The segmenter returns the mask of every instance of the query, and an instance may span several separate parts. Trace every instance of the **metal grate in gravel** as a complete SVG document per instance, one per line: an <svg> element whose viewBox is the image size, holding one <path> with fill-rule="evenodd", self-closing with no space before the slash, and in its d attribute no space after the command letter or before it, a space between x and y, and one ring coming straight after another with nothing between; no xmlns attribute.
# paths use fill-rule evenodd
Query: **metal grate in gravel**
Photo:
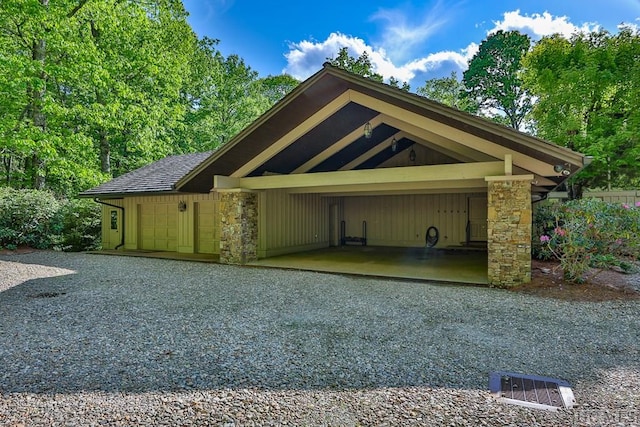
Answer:
<svg viewBox="0 0 640 427"><path fill-rule="evenodd" d="M491 372L489 379L489 390L502 402L516 405L553 411L572 408L575 402L573 393L568 382L558 379L547 377L506 372Z"/></svg>

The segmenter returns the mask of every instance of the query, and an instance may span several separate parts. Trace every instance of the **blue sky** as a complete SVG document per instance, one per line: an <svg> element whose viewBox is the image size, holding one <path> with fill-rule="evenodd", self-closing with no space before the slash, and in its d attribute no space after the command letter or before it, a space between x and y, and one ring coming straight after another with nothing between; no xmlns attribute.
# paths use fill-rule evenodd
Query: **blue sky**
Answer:
<svg viewBox="0 0 640 427"><path fill-rule="evenodd" d="M190 15L189 22L198 35L220 40L219 48L224 55L237 54L262 77L284 73L288 73L301 80L319 70L327 57L334 56L341 47L348 47L352 56L359 56L363 51L368 51L377 72L388 78L392 76L411 83L412 91L423 85L426 79L446 76L456 70L459 76L483 39L496 30L518 30L531 36L533 40L552 33L572 34L577 31L589 31L602 28L615 33L621 23L640 26L640 0L460 0L394 1L326 0L322 2L306 2L302 1L276 2L244 0L182 0Z"/></svg>

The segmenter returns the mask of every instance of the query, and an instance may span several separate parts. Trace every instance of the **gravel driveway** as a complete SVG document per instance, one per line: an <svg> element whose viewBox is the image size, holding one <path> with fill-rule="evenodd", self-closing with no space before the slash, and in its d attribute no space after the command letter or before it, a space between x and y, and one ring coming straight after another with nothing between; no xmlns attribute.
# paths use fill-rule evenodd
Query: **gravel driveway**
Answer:
<svg viewBox="0 0 640 427"><path fill-rule="evenodd" d="M637 301L597 303L563 302L494 289L350 277L314 273L128 257L34 251L29 254L0 256L0 425L444 425L449 426L474 425L640 425L640 305ZM554 413L496 403L486 390L488 373L496 369L563 378L572 384L578 405L572 410Z"/></svg>

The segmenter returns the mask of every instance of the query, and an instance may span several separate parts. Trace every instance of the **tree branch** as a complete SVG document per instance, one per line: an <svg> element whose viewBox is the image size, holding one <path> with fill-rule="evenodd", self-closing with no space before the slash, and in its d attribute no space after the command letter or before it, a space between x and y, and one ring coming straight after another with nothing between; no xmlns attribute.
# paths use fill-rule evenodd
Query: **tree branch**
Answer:
<svg viewBox="0 0 640 427"><path fill-rule="evenodd" d="M71 18L75 16L75 14L89 1L87 0L80 0L80 3L75 7L67 14L67 18Z"/></svg>

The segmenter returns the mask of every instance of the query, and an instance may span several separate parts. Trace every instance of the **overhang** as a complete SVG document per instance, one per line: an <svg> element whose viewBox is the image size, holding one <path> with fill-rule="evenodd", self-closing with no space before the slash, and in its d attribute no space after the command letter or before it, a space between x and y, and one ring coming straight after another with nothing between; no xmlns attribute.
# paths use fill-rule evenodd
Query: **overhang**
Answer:
<svg viewBox="0 0 640 427"><path fill-rule="evenodd" d="M448 188L451 192L478 188L479 180L492 174L466 179L455 175L460 170L471 170L484 164L500 163L503 175L505 158L510 158L513 175L533 175L532 192L541 194L552 190L587 164L589 160L581 154L476 116L468 114L416 95L327 65L303 83L261 117L182 178L176 184L176 190L205 192L211 190L229 188L231 182L248 189L286 188L292 192L342 193L366 193L370 191L435 192ZM441 180L410 177L423 173L421 167L441 167ZM379 178L368 182L349 182L351 175L341 173L363 171ZM366 122L374 129L369 139L363 134ZM419 153L417 161L408 161L410 151ZM212 176L229 177L230 181L217 180L215 185Z"/></svg>

